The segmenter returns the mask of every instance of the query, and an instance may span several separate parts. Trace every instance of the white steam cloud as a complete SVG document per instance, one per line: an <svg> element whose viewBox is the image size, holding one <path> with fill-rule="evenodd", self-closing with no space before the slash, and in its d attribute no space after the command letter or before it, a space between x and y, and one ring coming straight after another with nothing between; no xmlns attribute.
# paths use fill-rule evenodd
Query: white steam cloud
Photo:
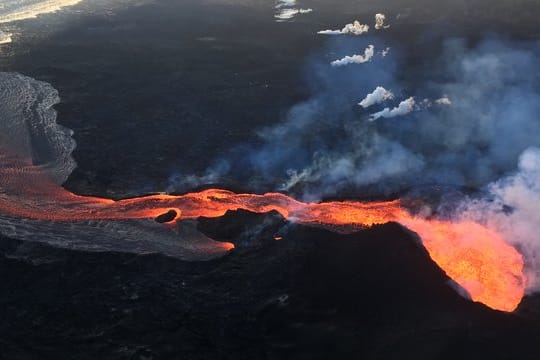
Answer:
<svg viewBox="0 0 540 360"><path fill-rule="evenodd" d="M363 145L346 153L315 153L312 163L301 171L288 170L288 180L280 186L280 191L289 191L299 184L320 183L322 187L312 194L304 193L305 200L314 200L319 199L320 193L334 193L336 186L343 186L343 179L347 179L347 182L359 186L375 183L387 178L398 177L412 170L420 170L424 165L423 160L397 143L380 136L376 135L371 139L372 145L368 151Z"/></svg>
<svg viewBox="0 0 540 360"><path fill-rule="evenodd" d="M390 91L385 89L384 87L378 86L374 91L366 96L366 97L358 104L364 108L367 108L373 105L381 103L387 100L392 99L394 98L394 94Z"/></svg>
<svg viewBox="0 0 540 360"><path fill-rule="evenodd" d="M436 100L435 99L435 103L439 105L452 105L452 101L446 96L440 98Z"/></svg>
<svg viewBox="0 0 540 360"><path fill-rule="evenodd" d="M305 9L303 8L295 8L296 4L297 4L296 0L278 0L275 6L277 12L274 16L275 20L279 22L293 19L296 16L300 14L305 14L314 11L310 8Z"/></svg>
<svg viewBox="0 0 540 360"><path fill-rule="evenodd" d="M528 284L528 289L534 291L540 289L540 241L538 233L540 226L540 148L530 147L523 152L519 158L517 172L489 185L488 189L492 197L488 200L482 199L476 199L465 201L459 210L465 218L483 223L504 236L508 241L519 248L520 252L524 255L527 266Z"/></svg>
<svg viewBox="0 0 540 360"><path fill-rule="evenodd" d="M396 107L392 109L386 108L379 112L372 114L369 119L370 121L374 121L380 118L391 118L399 116L405 115L413 111L416 103L414 97L410 97L403 101Z"/></svg>
<svg viewBox="0 0 540 360"><path fill-rule="evenodd" d="M311 8L305 9L299 8L301 9L287 8L279 11L274 17L279 21L289 20L295 17L296 15L309 13L313 11Z"/></svg>
<svg viewBox="0 0 540 360"><path fill-rule="evenodd" d="M385 23L386 19L386 15L381 13L377 13L375 16L375 29L379 30L381 29L385 29L390 27L390 25L386 25Z"/></svg>
<svg viewBox="0 0 540 360"><path fill-rule="evenodd" d="M287 7L292 7L296 5L296 0L278 0L277 5L276 3L276 8Z"/></svg>
<svg viewBox="0 0 540 360"><path fill-rule="evenodd" d="M358 55L346 56L338 60L332 61L331 65L336 67L340 66L344 66L350 64L360 64L368 62L372 59L374 55L375 49L373 45L369 45L365 50L363 55Z"/></svg>
<svg viewBox="0 0 540 360"><path fill-rule="evenodd" d="M368 32L370 27L366 24L362 24L358 21L354 21L353 23L347 24L340 30L323 30L318 32L318 34L329 35L338 35L347 34L360 35Z"/></svg>

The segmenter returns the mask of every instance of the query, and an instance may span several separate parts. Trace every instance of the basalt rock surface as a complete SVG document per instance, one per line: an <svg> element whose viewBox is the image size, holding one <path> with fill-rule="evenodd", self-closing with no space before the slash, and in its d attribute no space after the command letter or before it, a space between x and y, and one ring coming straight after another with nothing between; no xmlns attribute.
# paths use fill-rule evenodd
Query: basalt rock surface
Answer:
<svg viewBox="0 0 540 360"><path fill-rule="evenodd" d="M275 213L260 215L240 211L229 213L219 219L199 219L198 230L209 236L236 244L236 249L223 258L205 262L185 262L155 254L139 256L119 253L90 253L57 249L41 244L25 243L5 238L0 239L0 319L0 359L329 359L533 359L540 332L534 297L525 298L523 306L514 315L493 311L460 295L450 280L429 257L418 238L398 224L391 223L348 235L337 234L326 230L288 223ZM283 240L275 241L276 233Z"/></svg>

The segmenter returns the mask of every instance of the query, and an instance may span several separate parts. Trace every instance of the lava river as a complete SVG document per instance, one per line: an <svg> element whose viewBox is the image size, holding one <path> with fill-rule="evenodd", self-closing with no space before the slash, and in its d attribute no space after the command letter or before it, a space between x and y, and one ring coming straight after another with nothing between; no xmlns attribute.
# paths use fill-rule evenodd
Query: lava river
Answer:
<svg viewBox="0 0 540 360"><path fill-rule="evenodd" d="M116 201L103 198L79 196L66 190L50 179L41 168L14 158L9 165L18 170L12 173L5 168L1 173L0 184L3 191L0 195L0 212L24 218L55 221L106 220L153 218L170 210L176 210L178 219L192 219L200 217L219 217L229 210L242 209L258 213L276 211L289 220L297 223L327 227L339 231L350 231L355 228L390 222L398 222L418 234L433 260L456 282L468 291L472 299L485 304L494 309L512 311L517 307L524 293L526 281L523 271L524 264L522 256L497 233L477 223L471 222L453 222L412 216L398 201L382 202L361 202L349 201L314 203L303 203L281 193L270 193L262 195L248 194L237 194L226 190L212 189L178 196L155 195ZM232 244L220 243L227 249L233 248Z"/></svg>
<svg viewBox="0 0 540 360"><path fill-rule="evenodd" d="M103 198L79 196L68 191L61 186L76 166L71 154L75 146L72 131L56 123L56 113L52 107L60 101L58 93L51 85L19 74L0 72L0 180L0 224L5 232L35 241L48 234L59 245L76 246L64 242L75 241L93 228L79 224L96 220L110 221L102 227L118 226L111 230L108 241L117 242L124 235L130 238L121 248L135 251L140 242L132 241L132 237L148 239L156 251L166 245L170 248L194 248L193 241L179 241L152 221L152 228L143 223L144 233L129 232L122 220L133 219L152 219L174 209L178 219L192 219L200 217L219 217L229 210L243 209L259 213L275 210L290 221L310 225L322 226L332 230L343 232L389 222L398 222L418 234L433 260L456 282L468 291L472 299L497 310L510 311L515 309L523 297L526 286L526 279L523 273L524 261L520 253L497 233L477 223L464 221L452 222L415 216L405 209L399 201L385 202L356 202L352 201L313 203L302 203L283 194L273 193L261 195L241 194L215 189L178 196L156 195L117 201ZM201 251L218 255L231 249L234 245L206 239L202 240ZM91 247L95 249L101 236L92 233L87 237ZM66 236L62 231L54 232L54 226L64 229L78 229L79 233ZM158 239L157 231L168 234ZM43 225L51 234L42 233Z"/></svg>

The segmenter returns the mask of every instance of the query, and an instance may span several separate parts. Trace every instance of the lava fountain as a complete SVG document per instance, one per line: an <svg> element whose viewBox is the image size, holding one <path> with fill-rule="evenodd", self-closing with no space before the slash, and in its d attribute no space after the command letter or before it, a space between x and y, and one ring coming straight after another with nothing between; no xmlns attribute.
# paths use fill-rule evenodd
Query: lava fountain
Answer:
<svg viewBox="0 0 540 360"><path fill-rule="evenodd" d="M377 202L358 202L354 201L303 203L281 193L255 194L237 194L226 190L212 189L178 196L155 195L116 201L104 198L80 196L69 192L60 185L74 168L71 152L74 146L70 131L56 124L56 114L52 107L58 100L57 92L49 85L17 74L0 73L0 83L9 84L0 90L0 112L10 115L0 118L0 214L54 223L101 220L151 219L174 209L177 219L195 219L199 217L220 217L228 211L241 209L259 213L276 211L290 221L308 225L321 226L338 231L343 231L390 222L398 222L418 234L431 257L451 278L469 292L472 299L497 310L514 311L524 294L526 281L523 271L523 257L497 233L477 223L465 221L453 222L414 216L402 206L401 201ZM211 246L227 251L233 248L232 244L213 242Z"/></svg>

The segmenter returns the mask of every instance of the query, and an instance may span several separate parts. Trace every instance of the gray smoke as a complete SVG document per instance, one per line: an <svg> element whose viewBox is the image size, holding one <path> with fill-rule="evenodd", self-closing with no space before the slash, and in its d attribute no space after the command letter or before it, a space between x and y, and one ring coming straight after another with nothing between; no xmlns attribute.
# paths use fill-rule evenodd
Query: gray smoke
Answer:
<svg viewBox="0 0 540 360"><path fill-rule="evenodd" d="M527 148L540 145L540 122L536 119L540 111L540 46L536 43L520 43L490 38L470 47L463 39L446 40L440 50L433 50L432 43L423 44L434 55L420 63L400 61L409 55L394 44L384 44L379 38L343 38L331 38L324 53L346 54L366 48L366 44L374 43L383 48L390 45L396 50L391 55L377 58L358 67L330 67L321 56L314 56L320 60L309 65L313 97L291 108L286 117L275 125L258 131L262 145L235 147L204 174L191 178L189 183L204 183L203 179L237 179L259 189L288 190L294 195L310 199L336 195L342 192L380 196L425 186L442 185L479 189L516 170L520 154ZM448 99L434 102L440 106L421 106L420 110L370 123L370 115L385 110L381 105L374 105L367 109L357 106L359 93L368 94L378 86L392 89L397 99L417 98ZM384 107L399 108L399 101L389 99ZM172 188L183 187L172 181ZM418 52L420 46L411 51Z"/></svg>

